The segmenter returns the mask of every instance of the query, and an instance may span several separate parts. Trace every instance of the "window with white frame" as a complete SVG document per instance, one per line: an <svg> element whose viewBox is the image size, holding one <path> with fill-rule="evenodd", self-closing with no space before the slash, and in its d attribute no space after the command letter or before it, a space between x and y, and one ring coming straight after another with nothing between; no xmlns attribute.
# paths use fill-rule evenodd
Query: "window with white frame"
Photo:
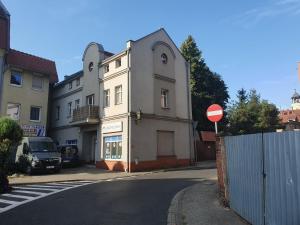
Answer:
<svg viewBox="0 0 300 225"><path fill-rule="evenodd" d="M108 90L104 90L104 107L109 107L110 105L110 89L106 89Z"/></svg>
<svg viewBox="0 0 300 225"><path fill-rule="evenodd" d="M86 105L94 105L94 94L87 96L86 99Z"/></svg>
<svg viewBox="0 0 300 225"><path fill-rule="evenodd" d="M115 89L115 104L117 105L122 103L122 85L118 85L120 86L116 86Z"/></svg>
<svg viewBox="0 0 300 225"><path fill-rule="evenodd" d="M105 159L121 159L122 155L122 136L120 135L116 136L114 136L104 137L104 147Z"/></svg>
<svg viewBox="0 0 300 225"><path fill-rule="evenodd" d="M78 100L75 100L75 109L78 109L80 106L80 99L76 99Z"/></svg>
<svg viewBox="0 0 300 225"><path fill-rule="evenodd" d="M109 64L105 64L107 65L104 65L104 73L110 72L109 71Z"/></svg>
<svg viewBox="0 0 300 225"><path fill-rule="evenodd" d="M116 69L117 68L121 66L121 58L117 59L116 58L115 64Z"/></svg>
<svg viewBox="0 0 300 225"><path fill-rule="evenodd" d="M72 113L72 102L69 102L67 106L67 111L68 109L67 113L68 111L67 117L71 117Z"/></svg>
<svg viewBox="0 0 300 225"><path fill-rule="evenodd" d="M41 119L41 107L37 106L31 106L30 113L30 120L33 121L40 121Z"/></svg>
<svg viewBox="0 0 300 225"><path fill-rule="evenodd" d="M10 84L17 86L22 86L22 73L18 71L13 71L15 70L11 71Z"/></svg>
<svg viewBox="0 0 300 225"><path fill-rule="evenodd" d="M69 82L68 87L69 85L69 89L72 89L72 82L73 81Z"/></svg>
<svg viewBox="0 0 300 225"><path fill-rule="evenodd" d="M43 77L39 76L33 76L32 79L32 87L33 89L37 89L39 90L43 88Z"/></svg>
<svg viewBox="0 0 300 225"><path fill-rule="evenodd" d="M12 103L8 103L7 106L7 114L6 112L7 116L8 116L12 119L14 120L18 120L20 116L20 104Z"/></svg>
<svg viewBox="0 0 300 225"><path fill-rule="evenodd" d="M168 105L169 91L166 89L161 89L161 106L162 108L166 108L170 107Z"/></svg>
<svg viewBox="0 0 300 225"><path fill-rule="evenodd" d="M56 106L56 120L59 120L60 116L60 106Z"/></svg>

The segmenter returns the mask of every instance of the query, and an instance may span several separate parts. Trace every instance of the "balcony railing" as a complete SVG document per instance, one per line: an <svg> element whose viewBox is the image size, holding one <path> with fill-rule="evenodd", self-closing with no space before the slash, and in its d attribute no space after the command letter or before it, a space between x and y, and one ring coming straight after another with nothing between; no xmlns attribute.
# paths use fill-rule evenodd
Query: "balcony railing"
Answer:
<svg viewBox="0 0 300 225"><path fill-rule="evenodd" d="M72 124L95 124L99 123L99 106L91 105L86 105L73 110Z"/></svg>

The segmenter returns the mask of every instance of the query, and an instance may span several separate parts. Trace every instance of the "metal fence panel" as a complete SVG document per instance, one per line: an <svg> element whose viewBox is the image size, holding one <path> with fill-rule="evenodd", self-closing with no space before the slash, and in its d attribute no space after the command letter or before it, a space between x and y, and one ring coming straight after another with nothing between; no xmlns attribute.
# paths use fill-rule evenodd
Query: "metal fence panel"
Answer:
<svg viewBox="0 0 300 225"><path fill-rule="evenodd" d="M266 203L266 225L300 225L300 145L300 132L296 131L291 132L273 133L264 134L265 171L266 175L265 186L266 184L266 197L265 195Z"/></svg>
<svg viewBox="0 0 300 225"><path fill-rule="evenodd" d="M229 187L230 207L247 220L254 225L263 225L263 205L264 201L263 194L263 177L262 175L263 167L262 134L256 134L252 135L248 135L225 137L226 154L227 162L227 168Z"/></svg>

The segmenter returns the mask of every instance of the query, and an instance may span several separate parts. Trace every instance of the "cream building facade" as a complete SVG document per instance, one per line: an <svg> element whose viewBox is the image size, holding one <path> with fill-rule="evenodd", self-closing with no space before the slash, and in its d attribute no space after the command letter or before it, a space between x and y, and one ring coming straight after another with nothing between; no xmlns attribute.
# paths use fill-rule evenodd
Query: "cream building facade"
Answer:
<svg viewBox="0 0 300 225"><path fill-rule="evenodd" d="M10 47L10 15L4 5L0 1L0 26L1 30L0 37L0 115L3 117L9 117L15 120L20 124L24 131L24 136L45 136L46 134L48 117L48 109L49 87L58 80L55 63L52 61L15 50Z"/></svg>
<svg viewBox="0 0 300 225"><path fill-rule="evenodd" d="M75 75L65 79L54 88L52 114L52 137L65 144L66 137L76 139L81 153L81 158L85 158L88 152L95 155L93 159L97 167L104 168L111 170L136 171L187 165L191 162L193 149L191 103L189 83L189 66L174 43L164 29L160 29L136 41L128 41L125 50L113 55L106 53L101 45L92 43L87 47L83 55L83 70L80 83L82 86L72 92L60 91L63 86L68 86L71 79L77 79ZM66 119L65 115L61 115L63 120L59 126L53 117L57 108L54 104L63 105L69 107L68 102L74 102L78 98L82 104L77 108L72 108L72 114L70 119ZM84 140L85 131L93 131L94 142ZM94 95L94 103L89 105L88 96Z"/></svg>

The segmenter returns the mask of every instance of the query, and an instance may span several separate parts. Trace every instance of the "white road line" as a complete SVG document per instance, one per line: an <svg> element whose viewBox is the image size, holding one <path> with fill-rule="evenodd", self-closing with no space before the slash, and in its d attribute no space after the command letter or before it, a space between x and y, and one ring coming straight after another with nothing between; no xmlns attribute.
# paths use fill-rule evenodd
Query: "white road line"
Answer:
<svg viewBox="0 0 300 225"><path fill-rule="evenodd" d="M20 190L18 189L25 190L38 190L45 191L43 190L48 191L54 191L58 189L41 188L33 187L20 186L22 187L14 187L14 189Z"/></svg>
<svg viewBox="0 0 300 225"><path fill-rule="evenodd" d="M23 187L27 187L42 188L49 188L58 189L62 189L66 187L61 186L47 185L27 185L25 186L21 186Z"/></svg>
<svg viewBox="0 0 300 225"><path fill-rule="evenodd" d="M37 200L38 199L64 191L72 189L79 187L85 186L93 183L97 183L96 180L95 182L89 183L85 183L74 186L63 188L65 189L56 190L58 189L54 190L52 188L52 192L48 193L44 193L31 191L27 191L19 189L15 190L17 192L32 194L35 194L39 196L35 197L28 199L24 201L15 203L3 208L0 208L0 213L2 213L14 208L20 205L26 204L26 203ZM13 190L12 195L14 192Z"/></svg>
<svg viewBox="0 0 300 225"><path fill-rule="evenodd" d="M45 185L47 185L51 186L51 185L59 187L67 187L78 186L76 185L67 184L57 183L45 183Z"/></svg>
<svg viewBox="0 0 300 225"><path fill-rule="evenodd" d="M1 203L13 204L20 203L20 201L15 201L3 199L0 198L0 203L3 202Z"/></svg>
<svg viewBox="0 0 300 225"><path fill-rule="evenodd" d="M1 194L3 195L0 195L0 198L2 196L11 197L19 198L28 199L32 199L35 197L22 195L7 194Z"/></svg>
<svg viewBox="0 0 300 225"><path fill-rule="evenodd" d="M15 190L11 193L14 193L14 191L20 193L34 194L37 195L43 195L46 193L38 192L31 191L27 190L29 191L21 190Z"/></svg>

